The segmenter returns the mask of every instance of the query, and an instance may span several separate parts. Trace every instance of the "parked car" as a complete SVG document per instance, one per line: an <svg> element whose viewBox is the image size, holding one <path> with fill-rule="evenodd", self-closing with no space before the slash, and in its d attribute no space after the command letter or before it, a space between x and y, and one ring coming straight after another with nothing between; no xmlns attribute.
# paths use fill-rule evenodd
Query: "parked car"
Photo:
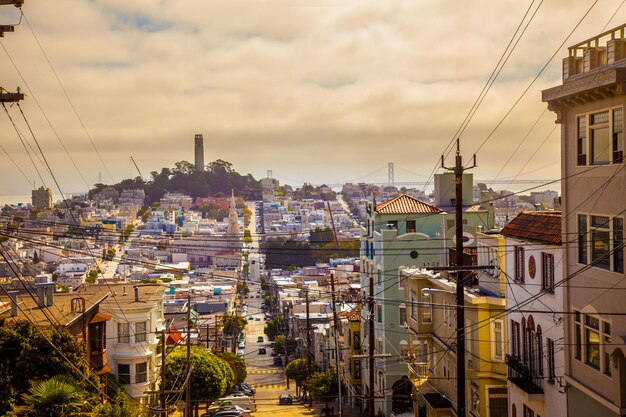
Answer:
<svg viewBox="0 0 626 417"><path fill-rule="evenodd" d="M241 349L237 351L237 356L240 357L244 357L245 353L244 350Z"/></svg>
<svg viewBox="0 0 626 417"><path fill-rule="evenodd" d="M253 387L249 384L245 382L242 382L240 385L248 390L250 390L254 396L255 392L256 394L256 388Z"/></svg>
<svg viewBox="0 0 626 417"><path fill-rule="evenodd" d="M208 409L211 410L201 415L201 417L213 417L217 412L226 411L236 411L241 413L243 417L250 417L250 411L236 405L226 405L222 406L217 406L220 407L212 410L211 411L212 406Z"/></svg>
<svg viewBox="0 0 626 417"><path fill-rule="evenodd" d="M234 393L237 392L241 392L248 396L252 396L256 393L256 389L251 387L248 385L244 383L233 386L230 391ZM231 395L233 394L228 394Z"/></svg>
<svg viewBox="0 0 626 417"><path fill-rule="evenodd" d="M245 341L239 341L238 346L239 349L245 349Z"/></svg>
<svg viewBox="0 0 626 417"><path fill-rule="evenodd" d="M259 321L262 319L260 317L256 317L255 320L255 321Z"/></svg>
<svg viewBox="0 0 626 417"><path fill-rule="evenodd" d="M213 417L243 417L243 415L241 412L233 410L225 410L223 411L219 411L214 414L213 413Z"/></svg>
<svg viewBox="0 0 626 417"><path fill-rule="evenodd" d="M221 398L218 402L228 402L230 406L231 404L237 405L252 412L256 412L256 405L254 401L251 397L247 396L229 396ZM211 407L207 410L210 411Z"/></svg>
<svg viewBox="0 0 626 417"><path fill-rule="evenodd" d="M260 348L258 351L259 354L266 354L266 348Z"/></svg>
<svg viewBox="0 0 626 417"><path fill-rule="evenodd" d="M254 316L252 315L251 314L248 318L248 320L254 320Z"/></svg>
<svg viewBox="0 0 626 417"><path fill-rule="evenodd" d="M290 394L284 393L286 394L281 394L279 397L279 405L289 405L293 404L293 398Z"/></svg>
<svg viewBox="0 0 626 417"><path fill-rule="evenodd" d="M274 365L282 365L283 363L283 362L281 357L277 355L278 356L275 356L273 361Z"/></svg>
<svg viewBox="0 0 626 417"><path fill-rule="evenodd" d="M263 336L258 336L257 341L257 343L263 343L264 341L264 340Z"/></svg>

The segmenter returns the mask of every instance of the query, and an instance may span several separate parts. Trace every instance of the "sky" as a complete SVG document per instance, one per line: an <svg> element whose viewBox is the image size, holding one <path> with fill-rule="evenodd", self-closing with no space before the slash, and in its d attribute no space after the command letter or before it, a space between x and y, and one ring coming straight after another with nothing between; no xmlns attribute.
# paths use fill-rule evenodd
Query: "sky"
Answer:
<svg viewBox="0 0 626 417"><path fill-rule="evenodd" d="M83 191L101 179L106 183L137 175L129 158L132 154L144 176L182 160L193 161L194 134L204 135L205 162L221 159L231 162L237 171L263 178L269 169L281 183L342 183L348 181L387 181L387 163L394 162L396 182L427 180L474 103L520 24L529 24L461 137L461 150L467 161L476 150L478 166L472 171L475 179L557 179L560 175L560 129L541 99L541 90L561 84L561 62L570 46L625 22L626 10L621 0L479 0L345 1L131 0L25 0L21 22L18 8L0 5L0 24L20 24L0 39L0 86L13 92L18 85L27 96L20 105L28 125L15 105L7 110L23 137L23 145L5 111L0 108L0 143L25 174L21 174L5 153L0 150L0 195L30 194L31 182L42 185L33 164L40 170L44 183L58 193L56 186L34 154L32 164L25 149L36 148L29 125L64 193ZM556 51L555 56L516 106L514 104ZM591 11L568 39L570 32L593 4ZM450 153L446 165L454 164Z"/></svg>

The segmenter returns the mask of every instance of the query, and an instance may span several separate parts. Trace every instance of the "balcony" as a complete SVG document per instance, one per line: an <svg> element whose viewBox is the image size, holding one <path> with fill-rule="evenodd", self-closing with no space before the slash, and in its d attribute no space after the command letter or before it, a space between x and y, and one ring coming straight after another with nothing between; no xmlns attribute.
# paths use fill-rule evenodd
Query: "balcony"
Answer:
<svg viewBox="0 0 626 417"><path fill-rule="evenodd" d="M510 381L529 395L529 400L536 400L540 399L544 392L544 391L541 385L542 378L534 372L525 364L521 362L518 358L506 355L506 363L508 366L508 380Z"/></svg>
<svg viewBox="0 0 626 417"><path fill-rule="evenodd" d="M414 362L409 364L409 377L414 386L418 388L428 380L429 374L429 366L428 362Z"/></svg>

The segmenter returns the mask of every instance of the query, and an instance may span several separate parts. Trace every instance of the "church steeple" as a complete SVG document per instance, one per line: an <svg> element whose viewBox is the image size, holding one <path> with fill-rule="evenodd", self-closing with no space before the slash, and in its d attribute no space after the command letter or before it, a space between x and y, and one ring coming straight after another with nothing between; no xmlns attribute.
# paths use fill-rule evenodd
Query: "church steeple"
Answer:
<svg viewBox="0 0 626 417"><path fill-rule="evenodd" d="M227 234L231 236L239 236L239 229L238 216L236 208L236 204L234 194L234 190L232 190L231 200L229 213L228 224Z"/></svg>

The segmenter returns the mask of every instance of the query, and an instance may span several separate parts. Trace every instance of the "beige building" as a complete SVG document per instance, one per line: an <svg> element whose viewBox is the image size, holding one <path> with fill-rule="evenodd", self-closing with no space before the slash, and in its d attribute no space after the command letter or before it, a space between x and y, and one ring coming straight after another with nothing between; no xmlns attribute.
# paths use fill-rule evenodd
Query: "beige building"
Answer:
<svg viewBox="0 0 626 417"><path fill-rule="evenodd" d="M52 190L49 188L45 188L42 186L36 190L32 190L32 206L38 209L52 208L53 204L52 195Z"/></svg>
<svg viewBox="0 0 626 417"><path fill-rule="evenodd" d="M562 207L563 211L562 230L565 249L564 279L555 285L564 285L565 356L564 379L566 384L568 416L626 416L626 344L624 338L626 327L624 296L625 288L623 233L626 204L626 173L623 160L624 138L623 114L626 101L626 40L624 34L625 24L569 48L569 56L563 60L563 84L543 91L543 100L556 115L557 121L561 126Z"/></svg>

